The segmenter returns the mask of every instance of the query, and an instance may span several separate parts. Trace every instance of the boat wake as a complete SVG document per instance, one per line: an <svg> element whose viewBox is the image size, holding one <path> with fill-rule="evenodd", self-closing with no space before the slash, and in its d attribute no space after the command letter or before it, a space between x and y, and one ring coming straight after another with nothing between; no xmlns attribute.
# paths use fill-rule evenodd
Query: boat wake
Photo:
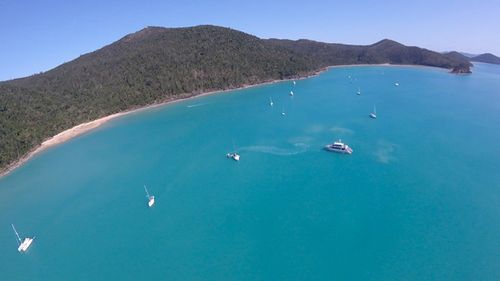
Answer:
<svg viewBox="0 0 500 281"><path fill-rule="evenodd" d="M353 134L354 132L354 131L348 128L337 126L331 128L328 130L337 134L347 135L348 134Z"/></svg>
<svg viewBox="0 0 500 281"><path fill-rule="evenodd" d="M348 128L339 126L336 126L328 128L328 127L323 125L317 124L313 125L311 125L305 129L305 133L310 134L317 134L327 132L332 132L336 134L345 135L349 135L354 133L354 131Z"/></svg>
<svg viewBox="0 0 500 281"><path fill-rule="evenodd" d="M186 106L188 108L192 108L201 106L209 104L207 103L200 103L198 104L194 104Z"/></svg>
<svg viewBox="0 0 500 281"><path fill-rule="evenodd" d="M243 147L239 150L244 151L246 151L263 153L281 156L287 156L294 155L302 153L307 152L309 145L302 143L294 143L292 148L288 149L271 146L251 146Z"/></svg>
<svg viewBox="0 0 500 281"><path fill-rule="evenodd" d="M397 159L394 155L397 148L397 144L386 141L378 141L377 146L377 148L374 154L378 162L385 164L387 164L396 161Z"/></svg>

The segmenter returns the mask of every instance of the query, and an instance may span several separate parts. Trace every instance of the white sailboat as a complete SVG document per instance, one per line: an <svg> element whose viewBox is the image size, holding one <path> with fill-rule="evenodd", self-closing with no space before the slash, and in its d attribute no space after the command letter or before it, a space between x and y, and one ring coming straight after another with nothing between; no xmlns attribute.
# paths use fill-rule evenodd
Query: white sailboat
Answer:
<svg viewBox="0 0 500 281"><path fill-rule="evenodd" d="M271 107L274 105L272 98L270 96L270 103L269 103Z"/></svg>
<svg viewBox="0 0 500 281"><path fill-rule="evenodd" d="M148 198L148 206L151 207L154 205L155 201L155 197L149 194L148 190L147 189L146 185L144 185L144 189L146 193L146 197Z"/></svg>
<svg viewBox="0 0 500 281"><path fill-rule="evenodd" d="M296 85L296 81L294 79L293 81L293 85Z"/></svg>
<svg viewBox="0 0 500 281"><path fill-rule="evenodd" d="M286 115L285 110L283 105L282 110L282 111L281 115L284 116Z"/></svg>
<svg viewBox="0 0 500 281"><path fill-rule="evenodd" d="M295 96L294 95L293 91L290 91L289 95L291 96Z"/></svg>
<svg viewBox="0 0 500 281"><path fill-rule="evenodd" d="M375 119L377 118L376 112L376 108L374 104L374 109L372 113L369 114L370 118Z"/></svg>
<svg viewBox="0 0 500 281"><path fill-rule="evenodd" d="M15 233L19 243L18 250L20 252L26 252L32 243L35 238L36 237L31 238L27 237L22 240L21 239L13 224L12 223L12 227Z"/></svg>
<svg viewBox="0 0 500 281"><path fill-rule="evenodd" d="M360 88L358 88L357 95L361 95L361 91Z"/></svg>

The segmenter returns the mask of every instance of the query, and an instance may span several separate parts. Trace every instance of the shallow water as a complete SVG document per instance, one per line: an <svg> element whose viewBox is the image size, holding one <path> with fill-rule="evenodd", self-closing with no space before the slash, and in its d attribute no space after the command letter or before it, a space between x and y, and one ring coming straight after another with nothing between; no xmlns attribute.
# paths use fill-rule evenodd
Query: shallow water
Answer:
<svg viewBox="0 0 500 281"><path fill-rule="evenodd" d="M289 81L188 100L131 114L115 120L92 132L45 151L0 181L0 280L454 280L500 280L500 66L477 64L472 75L458 76L436 68L398 67L354 67L334 68L316 77L298 81L295 86ZM10 223L15 223L20 235L37 235L27 254L19 254ZM340 138L355 150L350 156L323 151L321 147ZM148 209L143 187L144 183L156 198L155 206ZM224 156L235 148L241 155L241 161L235 162ZM376 104L378 119L372 120L368 116ZM268 106L271 96L275 106Z"/></svg>

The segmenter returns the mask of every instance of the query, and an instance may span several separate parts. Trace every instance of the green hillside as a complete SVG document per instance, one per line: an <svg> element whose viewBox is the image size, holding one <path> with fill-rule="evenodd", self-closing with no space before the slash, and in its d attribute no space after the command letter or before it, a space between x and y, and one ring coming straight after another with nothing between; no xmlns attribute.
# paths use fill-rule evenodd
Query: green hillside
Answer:
<svg viewBox="0 0 500 281"><path fill-rule="evenodd" d="M76 125L118 112L168 100L195 95L206 91L227 89L274 80L308 75L329 65L371 63L419 64L453 69L459 67L468 70L469 63L416 47L406 47L393 41L385 40L370 46L355 46L322 43L306 40L293 41L287 40L266 40L228 28L212 26L198 26L186 28L172 28L150 27L126 36L118 41L44 73L24 78L0 82L0 169L4 168L39 145L46 139Z"/></svg>

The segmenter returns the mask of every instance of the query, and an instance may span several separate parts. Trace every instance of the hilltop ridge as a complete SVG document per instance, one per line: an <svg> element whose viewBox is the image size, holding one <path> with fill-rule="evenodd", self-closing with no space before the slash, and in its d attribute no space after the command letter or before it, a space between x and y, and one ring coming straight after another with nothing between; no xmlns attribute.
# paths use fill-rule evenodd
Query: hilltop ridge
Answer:
<svg viewBox="0 0 500 281"><path fill-rule="evenodd" d="M480 62L494 64L500 64L500 57L495 56L495 55L490 53L486 53L478 55L473 55L461 52L453 51L449 52L444 53L444 55L458 60L466 60L472 62Z"/></svg>
<svg viewBox="0 0 500 281"><path fill-rule="evenodd" d="M349 45L333 43L326 43L302 39L294 41L290 40L272 39L268 40L273 44L284 47L306 56L310 57L318 64L324 66L350 64L403 64L432 66L450 69L452 72L461 73L470 73L470 69L471 63L465 59L456 57L452 57L422 48L414 47L409 47L395 41L389 39L385 39L370 45Z"/></svg>
<svg viewBox="0 0 500 281"><path fill-rule="evenodd" d="M470 58L470 62L471 61L495 64L500 64L500 57L498 57L490 53L486 53Z"/></svg>
<svg viewBox="0 0 500 281"><path fill-rule="evenodd" d="M290 40L264 39L233 29L210 25L176 28L148 27L127 35L117 41L43 73L23 78L0 82L0 169L5 168L40 145L44 140L76 125L116 113L170 100L192 96L203 92L228 89L275 80L307 76L331 65L388 63L395 64L416 64L468 71L471 63L416 47L407 47L394 41L385 39L368 46L358 46L318 42L304 39L295 41Z"/></svg>

